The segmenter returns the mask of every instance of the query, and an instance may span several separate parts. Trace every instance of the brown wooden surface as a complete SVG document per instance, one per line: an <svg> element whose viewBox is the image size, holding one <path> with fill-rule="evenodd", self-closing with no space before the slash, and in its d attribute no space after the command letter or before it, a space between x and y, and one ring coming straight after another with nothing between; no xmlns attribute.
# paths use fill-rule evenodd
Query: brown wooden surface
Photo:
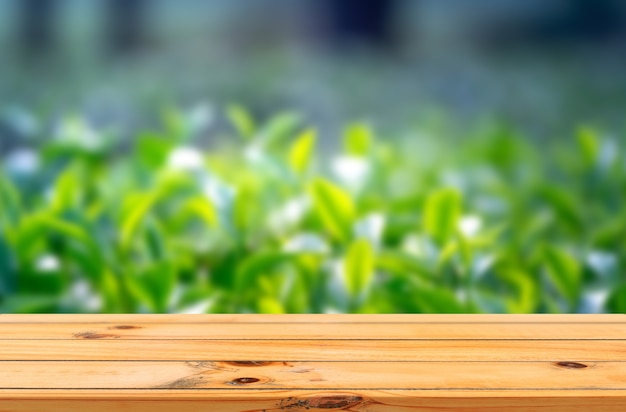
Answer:
<svg viewBox="0 0 626 412"><path fill-rule="evenodd" d="M237 412L304 411L342 410L375 412L418 411L626 411L626 315L0 315L0 412L68 411Z"/></svg>

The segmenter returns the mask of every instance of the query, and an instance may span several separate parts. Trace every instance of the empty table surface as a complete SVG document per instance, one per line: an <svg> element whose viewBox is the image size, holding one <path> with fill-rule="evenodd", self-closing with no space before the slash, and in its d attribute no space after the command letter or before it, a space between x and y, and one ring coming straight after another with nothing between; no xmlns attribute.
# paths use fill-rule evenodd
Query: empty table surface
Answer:
<svg viewBox="0 0 626 412"><path fill-rule="evenodd" d="M233 412L308 411L342 410L375 412L392 411L626 411L626 315L16 315L0 314L0 412L69 411Z"/></svg>

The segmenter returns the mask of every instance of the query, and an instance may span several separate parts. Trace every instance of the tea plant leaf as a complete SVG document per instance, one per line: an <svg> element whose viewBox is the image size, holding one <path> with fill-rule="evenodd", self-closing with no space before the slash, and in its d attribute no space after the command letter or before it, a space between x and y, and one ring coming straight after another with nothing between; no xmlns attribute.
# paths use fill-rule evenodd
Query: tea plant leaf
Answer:
<svg viewBox="0 0 626 412"><path fill-rule="evenodd" d="M366 239L361 239L354 241L349 247L344 262L343 273L348 292L353 296L357 296L363 293L370 285L374 274L375 262L375 257L372 245Z"/></svg>
<svg viewBox="0 0 626 412"><path fill-rule="evenodd" d="M263 297L258 302L258 312L265 314L282 314L286 312L281 302L277 299L268 297Z"/></svg>
<svg viewBox="0 0 626 412"><path fill-rule="evenodd" d="M227 116L232 124L238 132L239 136L247 140L251 140L254 135L256 131L256 126L254 120L248 111L240 105L232 104L227 109Z"/></svg>
<svg viewBox="0 0 626 412"><path fill-rule="evenodd" d="M530 274L518 268L508 268L498 272L498 277L502 279L507 283L511 285L516 292L514 297L507 298L506 303L508 313L532 313L536 311L539 295L537 287Z"/></svg>
<svg viewBox="0 0 626 412"><path fill-rule="evenodd" d="M145 239L146 246L150 253L151 257L154 261L161 261L166 260L168 256L168 252L166 242L167 238L164 231L162 229L159 224L155 222L151 222L151 224L147 225Z"/></svg>
<svg viewBox="0 0 626 412"><path fill-rule="evenodd" d="M157 195L153 193L147 193L139 196L125 216L121 223L120 236L120 241L122 248L126 250L131 246L133 238L142 220L143 220L157 200Z"/></svg>
<svg viewBox="0 0 626 412"><path fill-rule="evenodd" d="M415 296L416 303L423 313L462 313L467 311L457 298L452 291L444 288L437 288L429 286L421 286Z"/></svg>
<svg viewBox="0 0 626 412"><path fill-rule="evenodd" d="M81 180L84 175L77 167L69 167L57 178L54 185L53 196L51 200L51 208L56 211L61 211L78 206L80 196L83 187L85 186Z"/></svg>
<svg viewBox="0 0 626 412"><path fill-rule="evenodd" d="M38 220L40 223L42 228L59 233L69 238L77 241L86 245L94 245L91 237L87 232L84 227L74 223L62 220L54 216L48 215L40 215Z"/></svg>
<svg viewBox="0 0 626 412"><path fill-rule="evenodd" d="M417 276L426 279L432 279L436 275L427 266L416 258L406 253L393 250L387 250L378 254L376 263L377 267L386 272L400 277Z"/></svg>
<svg viewBox="0 0 626 412"><path fill-rule="evenodd" d="M588 127L580 127L576 134L577 141L583 158L587 167L592 167L596 165L599 156L600 148L600 141L596 131Z"/></svg>
<svg viewBox="0 0 626 412"><path fill-rule="evenodd" d="M347 127L344 132L344 141L346 152L351 155L358 156L365 156L370 152L373 138L372 137L373 134L370 126L364 123L356 123Z"/></svg>
<svg viewBox="0 0 626 412"><path fill-rule="evenodd" d="M167 136L172 139L179 141L183 140L188 137L187 134L188 128L184 117L182 112L173 106L167 106L161 111L162 120L166 130Z"/></svg>
<svg viewBox="0 0 626 412"><path fill-rule="evenodd" d="M258 134L258 137L263 144L267 146L284 142L297 128L301 122L301 118L297 113L291 112L283 112L271 118L263 127Z"/></svg>
<svg viewBox="0 0 626 412"><path fill-rule="evenodd" d="M159 313L163 313L167 311L169 300L172 293L176 285L176 274L172 266L169 262L160 262L147 269L143 270L139 273L129 277L129 284L130 290L138 299L146 304L153 311Z"/></svg>
<svg viewBox="0 0 626 412"><path fill-rule="evenodd" d="M546 268L547 275L556 287L559 292L573 305L577 302L581 292L582 271L580 265L576 259L568 253L553 246L545 246L543 250L544 263Z"/></svg>
<svg viewBox="0 0 626 412"><path fill-rule="evenodd" d="M626 283L622 283L613 289L607 301L607 306L611 314L612 313L626 313Z"/></svg>
<svg viewBox="0 0 626 412"><path fill-rule="evenodd" d="M6 179L0 173L0 224L5 225L15 225L18 223L22 210L20 195L16 187L12 184L10 180Z"/></svg>
<svg viewBox="0 0 626 412"><path fill-rule="evenodd" d="M544 185L540 189L540 193L549 204L555 213L555 219L563 223L572 230L578 233L584 226L584 220L578 202L567 192L557 187Z"/></svg>
<svg viewBox="0 0 626 412"><path fill-rule="evenodd" d="M440 244L444 244L449 239L455 235L461 215L461 195L456 189L448 188L440 189L428 196L424 209L424 230L436 241Z"/></svg>
<svg viewBox="0 0 626 412"><path fill-rule="evenodd" d="M264 275L290 260L290 256L281 252L269 251L255 254L248 257L240 264L235 275L236 277L236 289L241 291L247 288L253 288L260 276Z"/></svg>
<svg viewBox="0 0 626 412"><path fill-rule="evenodd" d="M165 163L174 146L172 142L161 136L151 133L143 133L138 139L136 145L135 152L142 163L149 167L151 169L157 169Z"/></svg>
<svg viewBox="0 0 626 412"><path fill-rule="evenodd" d="M30 293L26 294L21 294L13 295L3 299L0 303L0 311L4 313L52 313L58 311L59 307L59 301L58 297L50 294L35 294Z"/></svg>
<svg viewBox="0 0 626 412"><path fill-rule="evenodd" d="M84 115L61 124L59 141L33 135L26 140L10 138L0 157L0 311L52 311L159 312L163 311L300 313L336 311L366 312L556 312L588 310L626 311L626 288L624 280L626 217L623 194L626 174L622 135L603 140L601 130L580 128L573 144L543 144L518 136L521 130L508 126L468 130L471 139L445 141L441 121L420 123L420 129L397 131L417 137L406 141L391 139L376 143L372 128L362 121L342 129L340 155L317 159L314 152L321 143L314 129L304 129L301 116L287 111L259 125L243 107L231 106L227 114L245 144L215 144L208 153L185 141L207 127L210 115L205 107L186 113L171 105L160 119L164 124L161 131L134 133L135 152L127 152L127 142L90 127ZM322 178L311 173L317 167L329 174ZM442 181L465 189L440 188ZM464 215L464 190L470 214Z"/></svg>
<svg viewBox="0 0 626 412"><path fill-rule="evenodd" d="M295 173L300 175L304 173L310 165L315 144L317 132L313 129L306 129L296 140L291 147L289 153L289 163L292 169Z"/></svg>
<svg viewBox="0 0 626 412"><path fill-rule="evenodd" d="M18 278L14 260L10 247L7 241L0 231L0 297L15 291L17 287L17 280Z"/></svg>
<svg viewBox="0 0 626 412"><path fill-rule="evenodd" d="M122 296L122 290L119 278L110 269L106 268L103 273L101 281L98 287L103 298L103 312L119 312L128 310L129 309L124 307Z"/></svg>
<svg viewBox="0 0 626 412"><path fill-rule="evenodd" d="M184 204L182 213L197 216L205 222L208 227L216 227L218 224L218 214L216 209L212 202L207 198L198 196L187 200Z"/></svg>
<svg viewBox="0 0 626 412"><path fill-rule="evenodd" d="M327 231L336 239L342 241L346 241L350 239L355 218L355 206L350 196L344 190L330 182L321 178L317 178L312 183L310 187L310 192L313 200L314 208L321 222Z"/></svg>

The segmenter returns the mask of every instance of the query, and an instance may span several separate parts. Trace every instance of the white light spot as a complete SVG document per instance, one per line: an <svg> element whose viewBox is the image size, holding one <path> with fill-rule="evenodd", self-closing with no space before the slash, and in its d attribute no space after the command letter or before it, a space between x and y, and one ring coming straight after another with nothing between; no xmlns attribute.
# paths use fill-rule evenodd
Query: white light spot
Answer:
<svg viewBox="0 0 626 412"><path fill-rule="evenodd" d="M617 267L617 257L609 252L597 251L591 251L587 257L588 264L592 268L600 275L608 275L611 271Z"/></svg>
<svg viewBox="0 0 626 412"><path fill-rule="evenodd" d="M300 222L308 209L310 204L308 197L298 197L290 200L277 210L270 214L269 221L270 226L279 231L287 229Z"/></svg>
<svg viewBox="0 0 626 412"><path fill-rule="evenodd" d="M78 147L90 151L96 151L103 147L104 143L104 140L101 135L90 125L80 117L76 116L64 119L57 128L55 135L58 141Z"/></svg>
<svg viewBox="0 0 626 412"><path fill-rule="evenodd" d="M459 224L459 228L464 235L468 237L472 237L478 234L482 226L482 220L477 216L465 216L460 220Z"/></svg>
<svg viewBox="0 0 626 412"><path fill-rule="evenodd" d="M372 213L357 222L355 226L355 233L357 237L362 237L367 239L374 245L379 245L380 243L385 225L385 215L378 213Z"/></svg>
<svg viewBox="0 0 626 412"><path fill-rule="evenodd" d="M36 267L38 271L46 273L53 272L59 270L60 266L60 261L56 256L51 254L47 254L42 256L38 258L36 263Z"/></svg>
<svg viewBox="0 0 626 412"><path fill-rule="evenodd" d="M283 248L284 252L307 253L327 253L330 249L327 243L318 235L310 233L303 233L295 236L287 241Z"/></svg>
<svg viewBox="0 0 626 412"><path fill-rule="evenodd" d="M81 303L83 308L88 311L99 311L102 306L102 299L98 296L94 294L89 284L86 281L80 280L73 283L71 291L72 300Z"/></svg>
<svg viewBox="0 0 626 412"><path fill-rule="evenodd" d="M217 208L221 210L230 207L235 197L235 189L222 182L222 181L213 176L207 176L203 184L203 192L206 197L210 199Z"/></svg>
<svg viewBox="0 0 626 412"><path fill-rule="evenodd" d="M584 293L583 300L583 309L585 313L600 313L604 312L604 307L609 294L609 291L605 289L599 289L595 290L591 290Z"/></svg>
<svg viewBox="0 0 626 412"><path fill-rule="evenodd" d="M34 150L28 149L19 149L10 153L5 160L7 170L11 173L27 175L34 173L40 168L40 159L38 155Z"/></svg>
<svg viewBox="0 0 626 412"><path fill-rule="evenodd" d="M402 242L401 249L405 252L411 255L418 257L424 257L426 253L425 247L423 239L414 234L409 235L405 236Z"/></svg>
<svg viewBox="0 0 626 412"><path fill-rule="evenodd" d="M175 170L190 171L202 170L204 166L204 159L201 151L191 147L178 147L169 154L168 161L168 167Z"/></svg>
<svg viewBox="0 0 626 412"><path fill-rule="evenodd" d="M342 157L335 158L332 163L332 169L339 179L348 186L354 189L358 189L365 183L370 171L370 166L367 160L361 157L349 156L340 156Z"/></svg>

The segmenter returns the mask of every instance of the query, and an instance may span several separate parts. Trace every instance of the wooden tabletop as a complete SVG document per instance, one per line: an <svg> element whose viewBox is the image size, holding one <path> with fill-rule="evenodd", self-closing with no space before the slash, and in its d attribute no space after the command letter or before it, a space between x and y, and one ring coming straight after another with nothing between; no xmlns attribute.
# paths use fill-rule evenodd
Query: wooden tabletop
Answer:
<svg viewBox="0 0 626 412"><path fill-rule="evenodd" d="M560 412L571 411L626 411L626 315L7 315L0 315L0 412L64 412L69 411L114 412L250 412L343 410L375 412L454 411Z"/></svg>

